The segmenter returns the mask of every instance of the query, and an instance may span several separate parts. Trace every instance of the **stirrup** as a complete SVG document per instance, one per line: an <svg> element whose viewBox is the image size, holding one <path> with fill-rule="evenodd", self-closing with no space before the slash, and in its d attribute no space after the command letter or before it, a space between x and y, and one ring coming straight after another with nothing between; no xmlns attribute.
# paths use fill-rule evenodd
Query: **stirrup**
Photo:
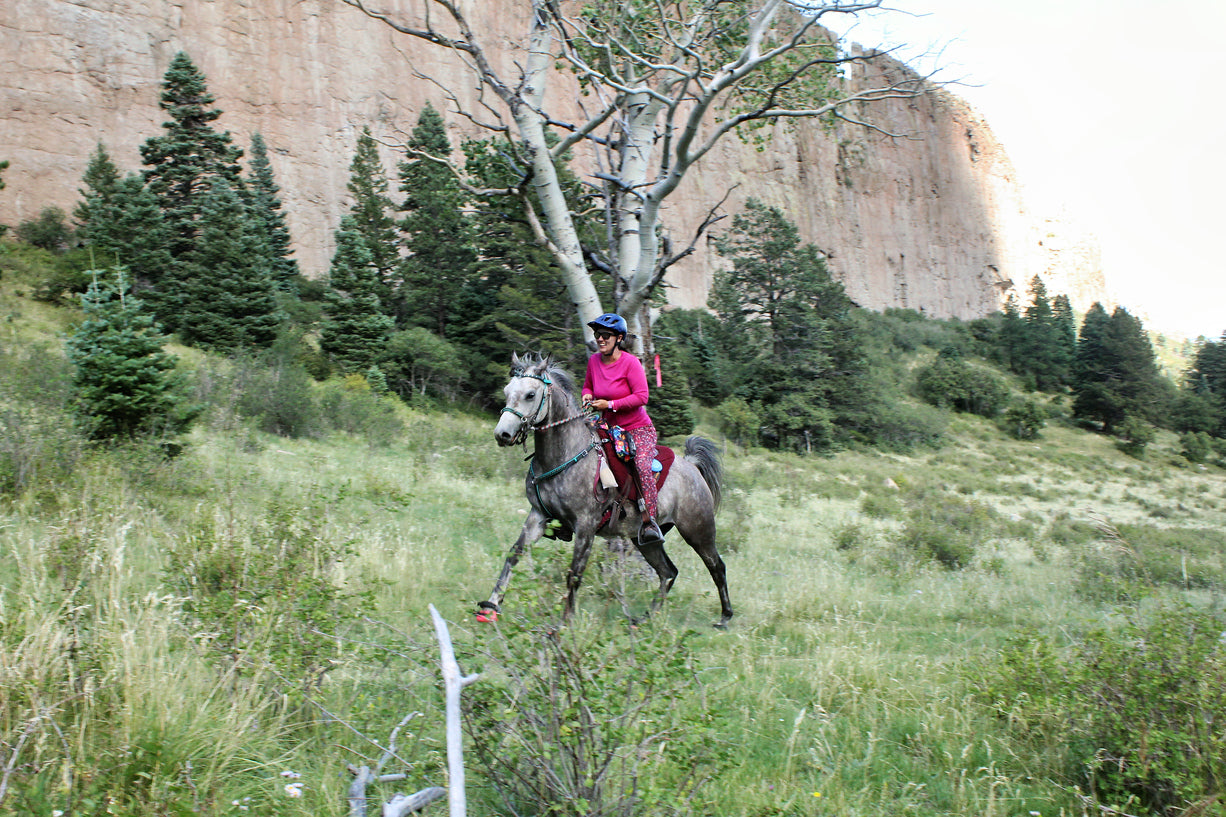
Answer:
<svg viewBox="0 0 1226 817"><path fill-rule="evenodd" d="M648 518L641 523L638 535L639 545L656 545L663 544L664 540L664 536L657 522L654 518Z"/></svg>

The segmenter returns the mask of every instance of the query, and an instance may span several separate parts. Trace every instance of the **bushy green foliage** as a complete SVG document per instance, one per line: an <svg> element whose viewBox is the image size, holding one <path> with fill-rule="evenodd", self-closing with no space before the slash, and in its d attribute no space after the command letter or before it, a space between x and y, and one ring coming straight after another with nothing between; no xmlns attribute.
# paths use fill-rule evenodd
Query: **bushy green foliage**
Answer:
<svg viewBox="0 0 1226 817"><path fill-rule="evenodd" d="M35 219L24 221L15 230L16 237L26 243L53 252L62 252L68 247L73 238L73 232L66 220L66 215L60 207L48 206L43 209Z"/></svg>
<svg viewBox="0 0 1226 817"><path fill-rule="evenodd" d="M1001 376L989 368L972 364L953 354L942 354L933 362L916 373L917 390L922 398L930 404L987 417L995 417L1007 403L1010 395L1009 387Z"/></svg>
<svg viewBox="0 0 1226 817"><path fill-rule="evenodd" d="M1188 431L1180 436L1180 447L1181 453L1189 462L1198 464L1207 462L1213 455L1214 451L1211 436L1203 431Z"/></svg>
<svg viewBox="0 0 1226 817"><path fill-rule="evenodd" d="M738 397L732 397L719 404L716 409L716 414L719 419L721 429L726 436L741 445L753 444L757 442L761 421L760 417L749 403Z"/></svg>
<svg viewBox="0 0 1226 817"><path fill-rule="evenodd" d="M925 561L933 561L949 570L967 567L972 561L981 542L990 531L995 514L988 506L949 495L922 498L909 507L899 543L904 551Z"/></svg>
<svg viewBox="0 0 1226 817"><path fill-rule="evenodd" d="M1135 613L1115 625L1088 630L1066 650L1048 638L1033 633L1016 636L1000 653L998 666L981 688L981 695L1012 723L1067 751L1069 784L1088 785L1098 800L1114 809L1149 814L1220 813L1220 799L1226 791L1226 735L1218 726L1226 717L1226 646L1221 637L1226 621L1205 610L1185 605L1160 607L1151 614Z"/></svg>
<svg viewBox="0 0 1226 817"><path fill-rule="evenodd" d="M1002 426L1010 436L1020 440L1034 440L1040 437L1047 420L1047 412L1041 404L1034 400L1027 398L1022 398L1012 402L1005 411L1001 419Z"/></svg>
<svg viewBox="0 0 1226 817"><path fill-rule="evenodd" d="M185 431L199 411L188 404L182 391L183 380L174 374L176 359L162 350L164 338L150 316L142 311L139 300L132 295L123 268L108 273L101 271L82 300L85 318L67 342L68 359L74 364L74 410L90 437L102 440L161 432L175 434Z"/></svg>
<svg viewBox="0 0 1226 817"><path fill-rule="evenodd" d="M1148 446L1154 440L1155 434L1154 428L1142 419L1134 416L1128 416L1121 422L1116 430L1120 449L1129 455L1138 458L1143 457Z"/></svg>

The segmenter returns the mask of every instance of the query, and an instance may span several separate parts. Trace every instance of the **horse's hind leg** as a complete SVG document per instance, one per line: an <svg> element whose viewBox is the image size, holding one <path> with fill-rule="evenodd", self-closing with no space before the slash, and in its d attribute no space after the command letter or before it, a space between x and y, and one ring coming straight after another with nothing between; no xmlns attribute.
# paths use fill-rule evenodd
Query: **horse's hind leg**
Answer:
<svg viewBox="0 0 1226 817"><path fill-rule="evenodd" d="M488 600L479 602L476 616L478 621L487 622L497 621L500 606L512 572L527 546L541 537L544 532L544 517L534 509L530 512L518 538L507 555L502 569Z"/></svg>
<svg viewBox="0 0 1226 817"><path fill-rule="evenodd" d="M726 567L716 548L714 516L710 514L698 520L685 520L689 524L683 524L683 520L678 520L677 527L683 538L699 556L706 566L719 594L721 609L721 618L714 626L724 628L733 615L726 578Z"/></svg>

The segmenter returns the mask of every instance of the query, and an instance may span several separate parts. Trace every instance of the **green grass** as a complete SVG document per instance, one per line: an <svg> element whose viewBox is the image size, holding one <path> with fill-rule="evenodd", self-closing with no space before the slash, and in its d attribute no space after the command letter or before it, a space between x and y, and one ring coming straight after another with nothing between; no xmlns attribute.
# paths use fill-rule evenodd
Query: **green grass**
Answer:
<svg viewBox="0 0 1226 817"><path fill-rule="evenodd" d="M542 539L522 560L512 581L500 632L474 623L471 610L488 592L523 519L523 450L494 446L491 418L402 409L405 433L386 445L339 433L322 440L286 440L217 418L196 427L183 454L170 462L138 449L93 453L0 503L0 769L5 787L0 814L345 814L346 766L375 762L401 718L418 712L397 735L404 781L371 790L377 797L445 782L441 698L429 603L449 619L461 662L488 692L508 682L498 636L538 638L556 624L571 546ZM712 628L719 604L702 563L673 535L667 544L681 574L663 612L631 631L622 612L647 606L656 582L638 559L597 544L569 631L579 645L602 634L638 634L648 645L680 643L684 668L648 652L679 692L667 695L648 788L679 815L1050 815L1083 813L1075 786L1085 785L1056 728L1018 730L979 694L980 679L1001 662L1002 649L1019 633L1037 633L1059 644L1121 615L1177 598L1217 611L1226 604L1226 477L1220 469L1184 467L1175 437L1161 433L1142 461L1123 456L1109 440L1053 423L1039 441L1012 441L986 421L958 417L951 422L947 447L905 455L855 450L820 459L724 446L729 488L719 520L736 618L725 632ZM202 540L255 549L274 518L273 508L289 509L323 553L345 553L334 562L294 565L367 599L360 614L336 619L324 639L322 684L306 690L283 669L299 648L281 639L283 654L266 654L259 638L246 639L243 655L218 656L192 607L193 593L171 580L171 556ZM953 570L907 545L917 519L967 551L967 563ZM506 814L468 736L470 814ZM7 338L26 342L58 319L22 298ZM298 625L324 603L304 595L277 626ZM301 775L302 797L289 797L283 771ZM676 785L686 796L676 803L659 790ZM6 270L0 288L11 294L17 275Z"/></svg>

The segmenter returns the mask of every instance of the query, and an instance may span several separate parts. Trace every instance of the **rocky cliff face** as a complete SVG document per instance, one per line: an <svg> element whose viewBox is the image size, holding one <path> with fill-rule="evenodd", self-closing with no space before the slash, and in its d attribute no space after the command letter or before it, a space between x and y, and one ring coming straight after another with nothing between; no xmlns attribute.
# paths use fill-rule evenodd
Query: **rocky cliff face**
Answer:
<svg viewBox="0 0 1226 817"><path fill-rule="evenodd" d="M446 111L442 93L422 75L453 78L462 104L476 111L476 91L455 62L334 0L8 0L0 5L0 158L11 162L0 198L0 223L17 224L53 204L71 212L89 155L100 141L123 171L140 170L139 144L159 132L164 118L157 105L161 79L174 53L186 50L205 74L223 116L219 122L244 148L257 130L267 141L301 267L311 277L324 275L332 252L332 233L348 205L346 182L357 135L365 124L388 146L384 164L394 172L396 143L403 143L427 100ZM666 219L678 241L687 241L713 201L712 195L731 188L728 211L750 196L781 207L799 226L803 238L823 248L852 298L868 308L911 307L938 317L976 317L996 309L1012 289L1023 295L1033 274L1044 275L1050 293L1067 293L1079 308L1105 296L1105 283L1094 242L1060 222L1031 215L1012 167L987 125L963 101L937 91L923 99L874 104L860 113L885 133L846 124L830 132L813 123L776 127L765 151L728 139L669 202ZM702 306L718 256L706 243L670 274L670 302L687 307ZM480 19L502 27L508 53L518 31L516 0L480 0ZM457 144L465 123L456 117L448 122ZM410 0L394 0L384 5L410 7Z"/></svg>

